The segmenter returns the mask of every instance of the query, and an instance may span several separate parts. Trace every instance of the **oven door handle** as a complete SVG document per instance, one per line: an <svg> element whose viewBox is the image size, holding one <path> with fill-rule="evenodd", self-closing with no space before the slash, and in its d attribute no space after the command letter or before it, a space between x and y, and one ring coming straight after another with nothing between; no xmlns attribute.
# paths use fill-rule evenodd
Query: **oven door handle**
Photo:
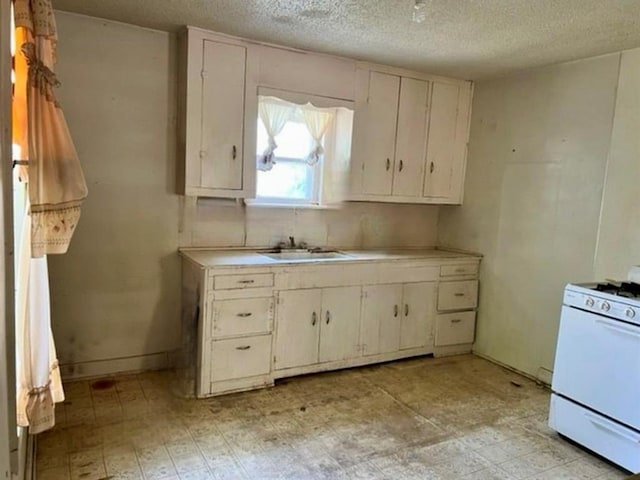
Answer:
<svg viewBox="0 0 640 480"><path fill-rule="evenodd" d="M605 430L617 436L625 439L630 441L634 443L640 443L640 436L635 436L627 432L621 431L614 426L607 423L592 414L588 413L584 413L584 416L593 424L597 427L601 429Z"/></svg>
<svg viewBox="0 0 640 480"><path fill-rule="evenodd" d="M616 325L604 320L598 319L595 322L609 329L638 338L640 338L640 329L628 328L620 325Z"/></svg>

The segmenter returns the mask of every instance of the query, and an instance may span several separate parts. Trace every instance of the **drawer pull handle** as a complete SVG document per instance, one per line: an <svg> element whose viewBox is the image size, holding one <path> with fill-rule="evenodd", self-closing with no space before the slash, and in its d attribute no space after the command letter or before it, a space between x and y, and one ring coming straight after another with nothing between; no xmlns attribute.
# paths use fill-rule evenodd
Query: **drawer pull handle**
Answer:
<svg viewBox="0 0 640 480"><path fill-rule="evenodd" d="M452 318L451 323L460 323L461 321L461 319L453 319Z"/></svg>
<svg viewBox="0 0 640 480"><path fill-rule="evenodd" d="M241 280L239 281L238 282L238 283L243 284L251 284L255 282L255 280Z"/></svg>
<svg viewBox="0 0 640 480"><path fill-rule="evenodd" d="M387 158L386 161L386 171L389 171L390 169L391 163L389 158Z"/></svg>
<svg viewBox="0 0 640 480"><path fill-rule="evenodd" d="M463 268L459 268L455 269L456 274L457 273L461 273L465 272L465 269Z"/></svg>
<svg viewBox="0 0 640 480"><path fill-rule="evenodd" d="M251 312L246 312L242 313L238 313L237 316L243 318L249 317L253 315L252 314Z"/></svg>
<svg viewBox="0 0 640 480"><path fill-rule="evenodd" d="M330 323L331 317L330 311L327 310L326 313L326 324L328 325Z"/></svg>
<svg viewBox="0 0 640 480"><path fill-rule="evenodd" d="M405 304L405 308L404 315L407 316L408 316L409 312L409 305L407 304Z"/></svg>
<svg viewBox="0 0 640 480"><path fill-rule="evenodd" d="M400 160L399 163L399 172L402 172L403 168L403 160Z"/></svg>
<svg viewBox="0 0 640 480"><path fill-rule="evenodd" d="M465 295L465 293L462 293L458 292L453 294L455 295L453 296L458 297L464 297Z"/></svg>
<svg viewBox="0 0 640 480"><path fill-rule="evenodd" d="M311 321L312 326L315 326L317 322L317 315L315 311L312 314L312 323Z"/></svg>
<svg viewBox="0 0 640 480"><path fill-rule="evenodd" d="M250 345L244 345L246 346L242 346L236 347L236 350L243 350L241 351L249 350L251 348Z"/></svg>
<svg viewBox="0 0 640 480"><path fill-rule="evenodd" d="M593 424L597 427L605 430L613 434L630 441L634 443L640 443L640 437L637 437L633 434L622 431L615 427L589 413L584 413L584 416Z"/></svg>
<svg viewBox="0 0 640 480"><path fill-rule="evenodd" d="M232 150L232 159L235 160L237 156L237 149L236 145L233 145Z"/></svg>
<svg viewBox="0 0 640 480"><path fill-rule="evenodd" d="M398 305L396 305L398 304L394 305L394 317L397 317L398 315Z"/></svg>

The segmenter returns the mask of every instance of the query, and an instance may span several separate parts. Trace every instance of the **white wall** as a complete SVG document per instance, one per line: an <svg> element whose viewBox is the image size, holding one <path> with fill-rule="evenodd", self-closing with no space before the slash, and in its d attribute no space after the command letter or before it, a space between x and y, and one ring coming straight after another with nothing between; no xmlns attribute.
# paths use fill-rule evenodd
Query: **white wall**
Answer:
<svg viewBox="0 0 640 480"><path fill-rule="evenodd" d="M175 133L176 41L168 34L96 19L57 12L60 42L57 72L62 85L58 93L88 182L89 196L67 255L50 256L53 331L62 365L76 364L74 368L65 368L65 374L103 373L113 368L128 369L162 364L165 352L176 347L178 335L180 262L176 254L179 198L174 192L176 138ZM82 363L127 357L134 357L117 363ZM162 355L139 358L156 352Z"/></svg>
<svg viewBox="0 0 640 480"><path fill-rule="evenodd" d="M640 265L640 48L623 52L621 64L616 106L606 179L595 267L595 278L601 279L608 278L622 279L626 277L630 265Z"/></svg>
<svg viewBox="0 0 640 480"><path fill-rule="evenodd" d="M480 252L485 255L481 268L481 288L475 351L545 380L550 379L543 369L552 370L563 287L568 282L592 280L601 201L613 119L620 54L606 56L534 70L508 77L478 82L475 87L464 206L441 209L438 235L441 244Z"/></svg>
<svg viewBox="0 0 640 480"><path fill-rule="evenodd" d="M177 246L272 246L291 234L311 245L350 247L396 246L432 246L436 243L438 207L422 206L351 204L335 211L265 209L240 207L233 202L178 197L175 193L176 147L176 39L166 33L57 11L60 37L58 75L63 84L58 93L87 178L90 193L68 254L50 259L54 335L65 375L91 375L162 365L167 357L165 353L177 347L180 315L180 274Z"/></svg>
<svg viewBox="0 0 640 480"><path fill-rule="evenodd" d="M364 203L349 203L337 210L293 209L254 207L247 207L213 199L200 199L196 202L193 198L185 200L183 222L181 226L181 246L196 246L273 247L291 235L295 237L297 242L304 241L313 246L324 246L346 248L368 248L393 246L404 247L436 246L437 237L438 207L419 205L403 205Z"/></svg>

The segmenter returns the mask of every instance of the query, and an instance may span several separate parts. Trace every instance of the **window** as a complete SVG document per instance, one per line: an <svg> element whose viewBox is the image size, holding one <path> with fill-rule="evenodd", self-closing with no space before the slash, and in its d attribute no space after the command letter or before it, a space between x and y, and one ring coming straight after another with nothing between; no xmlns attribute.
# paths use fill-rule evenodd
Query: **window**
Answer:
<svg viewBox="0 0 640 480"><path fill-rule="evenodd" d="M319 206L337 203L346 186L350 157L353 110L342 105L352 106L349 102L319 97L299 97L294 94L292 101L273 96L259 96L259 113L257 121L256 156L257 167L256 184L256 199L249 203L300 206Z"/></svg>
<svg viewBox="0 0 640 480"><path fill-rule="evenodd" d="M275 135L275 141L278 146L274 152L272 169L266 171L258 168L256 195L258 199L270 199L274 201L286 202L319 203L319 182L321 174L321 162L312 166L307 164L306 158L313 145L313 139L303 122L295 119L287 121L279 135ZM268 135L263 122L258 120L257 157L258 163L268 145Z"/></svg>

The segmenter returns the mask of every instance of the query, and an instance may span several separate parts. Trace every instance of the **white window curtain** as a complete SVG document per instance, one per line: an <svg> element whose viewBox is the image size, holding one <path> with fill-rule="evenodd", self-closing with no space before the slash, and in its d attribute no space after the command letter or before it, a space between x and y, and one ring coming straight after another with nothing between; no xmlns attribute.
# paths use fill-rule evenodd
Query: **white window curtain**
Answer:
<svg viewBox="0 0 640 480"><path fill-rule="evenodd" d="M287 122L291 117L294 111L292 104L274 97L269 97L259 96L259 116L267 132L268 138L268 145L259 159L257 169L264 171L270 171L275 163L274 158L274 152L277 147L275 138L282 130Z"/></svg>
<svg viewBox="0 0 640 480"><path fill-rule="evenodd" d="M308 130L314 141L314 144L307 158L307 164L312 165L317 164L324 153L324 149L322 145L322 140L334 117L334 109L326 109L318 108L309 103L300 108L304 122Z"/></svg>
<svg viewBox="0 0 640 480"><path fill-rule="evenodd" d="M330 135L325 140L325 156L322 166L323 171L322 194L322 204L336 209L347 197L350 168L353 115L353 111L345 108L336 108L333 122L328 129L333 128L336 134Z"/></svg>
<svg viewBox="0 0 640 480"><path fill-rule="evenodd" d="M23 219L16 279L16 309L17 325L16 332L17 384L17 420L19 426L28 427L31 434L37 434L52 428L55 424L54 404L64 401L64 395L51 328L48 271L46 256L31 258L31 215L28 214L29 206L27 202Z"/></svg>

